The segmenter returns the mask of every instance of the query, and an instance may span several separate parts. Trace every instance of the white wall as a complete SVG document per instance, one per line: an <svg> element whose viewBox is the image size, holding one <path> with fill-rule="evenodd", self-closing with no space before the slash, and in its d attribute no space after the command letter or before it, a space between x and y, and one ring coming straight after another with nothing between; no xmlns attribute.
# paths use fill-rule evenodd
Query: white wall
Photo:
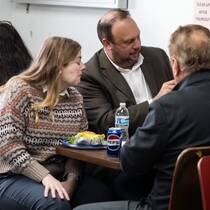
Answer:
<svg viewBox="0 0 210 210"><path fill-rule="evenodd" d="M17 4L12 0L0 0L0 19L6 19L12 21L13 24L20 33L28 46L34 55L36 54L42 43L48 36L57 35L70 37L78 41L82 46L82 52L84 61L87 61L97 49L101 47L96 34L96 25L99 19L108 9L85 8L65 7L30 5L28 13L26 10L26 5ZM193 0L155 0L151 1L147 0L129 0L129 4L128 8L131 14L139 26L141 31L142 45L157 46L162 48L167 51L168 41L171 33L180 25L188 24L193 22Z"/></svg>

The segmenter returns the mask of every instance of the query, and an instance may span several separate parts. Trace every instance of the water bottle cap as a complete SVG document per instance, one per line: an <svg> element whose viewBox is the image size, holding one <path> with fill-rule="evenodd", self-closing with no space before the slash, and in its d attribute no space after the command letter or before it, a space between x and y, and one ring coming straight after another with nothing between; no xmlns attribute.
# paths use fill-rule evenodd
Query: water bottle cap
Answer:
<svg viewBox="0 0 210 210"><path fill-rule="evenodd" d="M124 102L120 102L120 106L126 106L126 103Z"/></svg>

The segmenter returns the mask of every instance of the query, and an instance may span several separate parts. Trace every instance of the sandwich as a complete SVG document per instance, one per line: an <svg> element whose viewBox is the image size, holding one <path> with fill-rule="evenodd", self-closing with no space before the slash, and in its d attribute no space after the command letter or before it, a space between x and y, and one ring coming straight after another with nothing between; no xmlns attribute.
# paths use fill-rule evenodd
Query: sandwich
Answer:
<svg viewBox="0 0 210 210"><path fill-rule="evenodd" d="M89 131L83 131L78 133L74 136L69 137L68 139L68 143L72 144L83 145L104 145L105 143L105 135L103 134L97 134L93 132Z"/></svg>

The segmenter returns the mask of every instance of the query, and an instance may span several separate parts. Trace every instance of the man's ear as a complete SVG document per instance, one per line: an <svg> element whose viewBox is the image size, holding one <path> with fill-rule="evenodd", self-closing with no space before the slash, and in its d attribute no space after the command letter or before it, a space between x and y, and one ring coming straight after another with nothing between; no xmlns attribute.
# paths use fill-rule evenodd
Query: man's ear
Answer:
<svg viewBox="0 0 210 210"><path fill-rule="evenodd" d="M102 39L103 46L109 50L112 49L111 42L105 38Z"/></svg>
<svg viewBox="0 0 210 210"><path fill-rule="evenodd" d="M181 70L179 60L178 62L177 58L173 57L172 59L171 57L171 63L173 72L174 78L178 77L179 74Z"/></svg>

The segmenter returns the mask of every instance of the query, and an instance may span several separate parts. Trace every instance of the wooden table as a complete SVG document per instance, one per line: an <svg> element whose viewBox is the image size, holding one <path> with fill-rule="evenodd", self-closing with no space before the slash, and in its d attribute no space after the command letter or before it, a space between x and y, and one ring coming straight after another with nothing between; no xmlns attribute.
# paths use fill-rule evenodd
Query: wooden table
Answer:
<svg viewBox="0 0 210 210"><path fill-rule="evenodd" d="M56 150L57 154L75 159L83 161L97 165L104 166L102 167L107 167L112 169L121 170L119 158L117 157L112 157L107 155L107 151L105 150L83 150L68 148L62 146L58 146Z"/></svg>

